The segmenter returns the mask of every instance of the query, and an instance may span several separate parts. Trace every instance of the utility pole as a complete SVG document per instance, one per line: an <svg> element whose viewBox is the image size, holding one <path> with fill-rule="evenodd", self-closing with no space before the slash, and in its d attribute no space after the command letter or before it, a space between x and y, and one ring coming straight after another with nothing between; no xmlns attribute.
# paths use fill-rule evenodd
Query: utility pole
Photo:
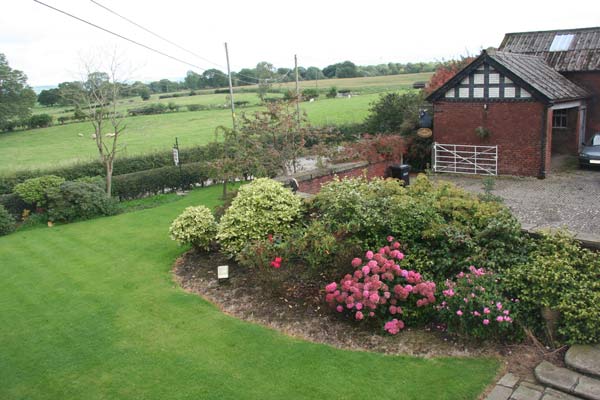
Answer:
<svg viewBox="0 0 600 400"><path fill-rule="evenodd" d="M298 70L297 55L294 55L295 63L295 79L296 99L296 108L298 125L299 127L300 121L300 109L299 104L300 100L299 83L299 75Z"/></svg>
<svg viewBox="0 0 600 400"><path fill-rule="evenodd" d="M227 65L229 88L230 101L232 118L232 123L234 134L236 131L236 121L235 112L233 91L230 64L227 44L225 41L225 49ZM225 200L227 195L227 191L228 179L226 174L223 181L223 199ZM227 158L227 149L225 148L225 152L224 157ZM224 140L224 146L228 145L227 144L227 140Z"/></svg>
<svg viewBox="0 0 600 400"><path fill-rule="evenodd" d="M231 107L232 119L233 129L235 132L236 128L236 120L235 113L234 100L232 82L228 49L227 43L225 41L225 51L226 55L227 67L229 86L229 90Z"/></svg>

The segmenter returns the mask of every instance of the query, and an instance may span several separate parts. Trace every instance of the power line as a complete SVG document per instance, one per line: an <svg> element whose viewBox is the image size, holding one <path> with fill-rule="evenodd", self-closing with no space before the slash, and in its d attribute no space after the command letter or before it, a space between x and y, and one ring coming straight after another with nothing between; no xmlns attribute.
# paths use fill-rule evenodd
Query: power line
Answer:
<svg viewBox="0 0 600 400"><path fill-rule="evenodd" d="M49 8L63 14L87 24L115 36L151 51L179 62L198 69L203 70L207 70L199 66L180 59L141 43L114 32L81 18L62 10L42 2L38 0L33 0L33 1Z"/></svg>
<svg viewBox="0 0 600 400"><path fill-rule="evenodd" d="M209 63L219 67L223 69L223 66L219 64L207 59L196 53L183 47L164 37L141 25L122 15L102 4L94 0L89 0L93 3L109 12L130 23L143 30L176 47Z"/></svg>

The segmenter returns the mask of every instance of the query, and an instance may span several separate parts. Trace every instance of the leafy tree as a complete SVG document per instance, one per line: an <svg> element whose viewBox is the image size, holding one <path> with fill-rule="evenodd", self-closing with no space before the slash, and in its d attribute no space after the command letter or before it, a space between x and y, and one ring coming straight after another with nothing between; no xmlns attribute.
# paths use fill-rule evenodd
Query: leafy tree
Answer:
<svg viewBox="0 0 600 400"><path fill-rule="evenodd" d="M38 98L38 103L45 106L52 106L59 103L61 99L60 92L58 88L52 88L54 89L43 90L39 93Z"/></svg>
<svg viewBox="0 0 600 400"><path fill-rule="evenodd" d="M272 82L275 77L275 69L273 64L264 61L258 63L256 67L256 73L258 80L258 95L262 102L264 100L265 96L268 91L272 86Z"/></svg>
<svg viewBox="0 0 600 400"><path fill-rule="evenodd" d="M258 79L256 69L243 68L237 73L232 73L232 77L235 81L235 85L238 86L252 85L257 83Z"/></svg>
<svg viewBox="0 0 600 400"><path fill-rule="evenodd" d="M31 115L31 109L34 105L37 97L35 93L27 84L27 77L22 71L11 69L4 54L0 53L0 130L10 129L17 121L27 118Z"/></svg>
<svg viewBox="0 0 600 400"><path fill-rule="evenodd" d="M59 92L60 96L59 105L65 106L68 105L77 105L80 99L81 99L85 92L82 83L76 81L74 82L63 82L58 85Z"/></svg>
<svg viewBox="0 0 600 400"><path fill-rule="evenodd" d="M425 93L428 94L432 93L440 87L442 86L458 72L475 59L472 57L463 57L459 60L452 60L448 61L437 67L434 74L430 79L428 87L425 88Z"/></svg>
<svg viewBox="0 0 600 400"><path fill-rule="evenodd" d="M417 125L419 110L423 100L421 94L410 93L402 94L395 92L380 95L378 100L372 103L365 124L367 131L371 133L394 133L407 134L413 131Z"/></svg>
<svg viewBox="0 0 600 400"><path fill-rule="evenodd" d="M217 69L209 69L204 71L202 75L202 82L201 80L202 87L216 88L223 87L228 87L228 76L223 72Z"/></svg>
<svg viewBox="0 0 600 400"><path fill-rule="evenodd" d="M312 66L306 69L305 79L310 80L320 79L324 79L326 77L325 76L322 71L319 68Z"/></svg>
<svg viewBox="0 0 600 400"><path fill-rule="evenodd" d="M200 89L202 86L202 76L199 74L193 71L188 71L185 78L184 79L184 84L186 88L194 90L195 89Z"/></svg>
<svg viewBox="0 0 600 400"><path fill-rule="evenodd" d="M151 93L149 88L148 87L144 87L139 90L139 94L142 100L145 101L149 100L151 96Z"/></svg>

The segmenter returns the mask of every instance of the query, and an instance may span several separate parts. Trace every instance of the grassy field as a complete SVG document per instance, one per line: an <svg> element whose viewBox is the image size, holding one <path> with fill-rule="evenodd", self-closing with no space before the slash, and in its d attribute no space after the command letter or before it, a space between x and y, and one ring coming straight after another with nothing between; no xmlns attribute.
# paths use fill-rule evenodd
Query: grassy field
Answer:
<svg viewBox="0 0 600 400"><path fill-rule="evenodd" d="M97 151L91 137L93 130L91 122L82 122L32 130L0 134L0 173L22 169L39 168L69 164L82 160L89 160L97 156ZM126 128L121 143L124 147L121 155L135 155L153 151L170 149L177 136L182 147L204 144L214 139L214 129L220 125L231 127L231 112L227 109L189 112L185 111L156 115L133 117L125 119ZM307 112L310 120L315 124L333 124L361 122L367 114L370 103L377 99L378 94L367 94L350 98L322 99L312 103L304 102L300 107ZM251 113L259 107L239 108L239 113L244 112ZM208 95L207 97L224 97L224 95ZM255 98L256 94L246 94Z"/></svg>
<svg viewBox="0 0 600 400"><path fill-rule="evenodd" d="M475 399L495 375L499 364L495 359L441 358L427 359L338 350L328 346L308 343L228 316L197 296L185 292L172 282L170 271L173 261L183 250L168 238L168 225L186 206L198 204L215 205L221 188L213 187L193 192L185 198L151 209L52 228L31 229L0 238L0 378L0 399L24 399L334 399L394 398L403 399Z"/></svg>

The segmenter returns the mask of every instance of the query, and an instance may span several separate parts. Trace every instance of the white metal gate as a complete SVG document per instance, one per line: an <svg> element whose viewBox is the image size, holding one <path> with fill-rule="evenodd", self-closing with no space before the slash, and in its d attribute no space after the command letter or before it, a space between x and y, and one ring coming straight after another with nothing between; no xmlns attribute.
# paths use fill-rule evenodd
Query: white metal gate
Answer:
<svg viewBox="0 0 600 400"><path fill-rule="evenodd" d="M433 152L433 166L434 172L443 172L467 174L497 175L498 146L478 146L434 143Z"/></svg>

